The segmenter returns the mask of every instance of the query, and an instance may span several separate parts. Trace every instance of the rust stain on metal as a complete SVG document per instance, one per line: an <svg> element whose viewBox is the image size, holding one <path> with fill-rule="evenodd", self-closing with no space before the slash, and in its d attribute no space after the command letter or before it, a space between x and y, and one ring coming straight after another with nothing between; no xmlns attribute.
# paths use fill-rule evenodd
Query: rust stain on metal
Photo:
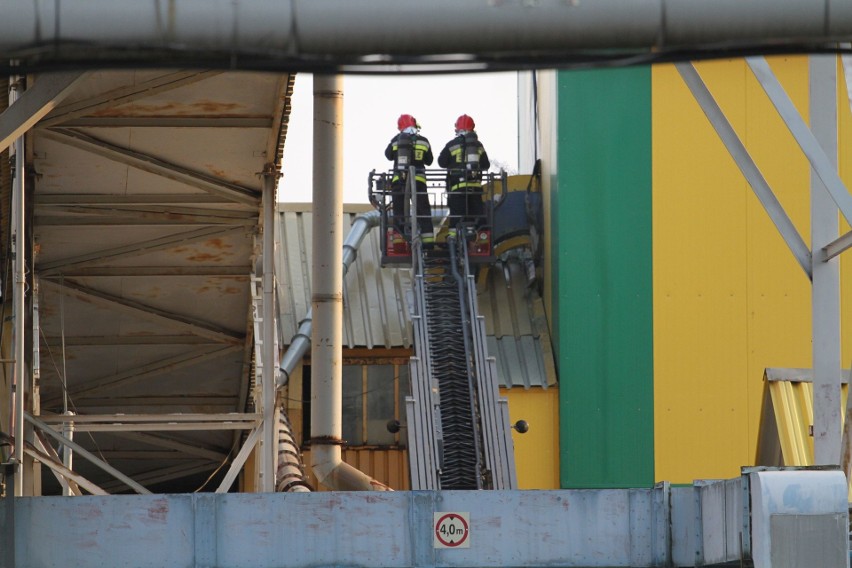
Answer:
<svg viewBox="0 0 852 568"><path fill-rule="evenodd" d="M346 441L340 438L332 436L319 436L310 438L310 445L345 445Z"/></svg>
<svg viewBox="0 0 852 568"><path fill-rule="evenodd" d="M57 315L57 309L51 305L40 305L39 310L42 317L46 317L53 316Z"/></svg>
<svg viewBox="0 0 852 568"><path fill-rule="evenodd" d="M206 285L201 287L196 290L196 293L200 295L209 292L213 291L220 294L228 294L232 295L241 294L243 291L243 289L232 286L221 287L212 283L211 285Z"/></svg>
<svg viewBox="0 0 852 568"><path fill-rule="evenodd" d="M154 521L161 522L165 522L169 511L169 505L167 499L157 499L148 509L148 518Z"/></svg>
<svg viewBox="0 0 852 568"><path fill-rule="evenodd" d="M181 111L175 103L163 103L161 104L129 104L100 110L90 114L89 116L98 117L117 117L134 116L142 114L162 114L171 111L178 111L178 115ZM170 116L176 113L170 112Z"/></svg>
<svg viewBox="0 0 852 568"><path fill-rule="evenodd" d="M210 164L205 164L205 167L214 175L220 178L226 178L227 173L223 170L215 167L214 165Z"/></svg>
<svg viewBox="0 0 852 568"><path fill-rule="evenodd" d="M225 113L232 112L245 106L234 102L225 103L207 100L202 100L192 104L193 107L205 113L210 114L215 113L218 115Z"/></svg>
<svg viewBox="0 0 852 568"><path fill-rule="evenodd" d="M483 526L494 528L500 528L502 525L502 519L499 517L489 517L482 522Z"/></svg>
<svg viewBox="0 0 852 568"><path fill-rule="evenodd" d="M238 103L229 103L206 100L201 100L188 105L179 105L173 102L153 104L130 103L93 112L88 116L97 117L124 117L144 115L148 116L185 117L196 117L205 118L212 115L218 117L240 117L245 114L237 112L246 106Z"/></svg>
<svg viewBox="0 0 852 568"><path fill-rule="evenodd" d="M342 499L338 496L332 493L332 497L330 497L327 503L328 508L334 510L339 509L342 504Z"/></svg>
<svg viewBox="0 0 852 568"><path fill-rule="evenodd" d="M161 288L157 286L154 286L144 295L148 298L157 298L161 296L162 292Z"/></svg>
<svg viewBox="0 0 852 568"><path fill-rule="evenodd" d="M218 261L222 260L222 256L208 253L202 253L200 252L187 257L187 261L198 262L211 262Z"/></svg>
<svg viewBox="0 0 852 568"><path fill-rule="evenodd" d="M83 506L79 508L78 513L78 518L83 519L95 519L100 518L104 515L101 509L96 506L92 505L93 506Z"/></svg>
<svg viewBox="0 0 852 568"><path fill-rule="evenodd" d="M212 238L214 239L209 239L204 243L207 247L219 249L221 250L233 248L233 245L228 243L224 242L224 240L220 238Z"/></svg>

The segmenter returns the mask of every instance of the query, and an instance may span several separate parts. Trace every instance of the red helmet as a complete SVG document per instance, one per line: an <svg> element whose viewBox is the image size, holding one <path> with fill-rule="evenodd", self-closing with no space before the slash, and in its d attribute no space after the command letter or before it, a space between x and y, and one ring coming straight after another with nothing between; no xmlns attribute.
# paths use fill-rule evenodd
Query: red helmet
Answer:
<svg viewBox="0 0 852 568"><path fill-rule="evenodd" d="M473 119L468 115L464 114L459 116L455 123L455 130L462 130L471 131L475 129L475 124Z"/></svg>
<svg viewBox="0 0 852 568"><path fill-rule="evenodd" d="M416 127L417 123L416 119L412 115L406 114L402 114L398 119L398 130L401 131L409 127Z"/></svg>

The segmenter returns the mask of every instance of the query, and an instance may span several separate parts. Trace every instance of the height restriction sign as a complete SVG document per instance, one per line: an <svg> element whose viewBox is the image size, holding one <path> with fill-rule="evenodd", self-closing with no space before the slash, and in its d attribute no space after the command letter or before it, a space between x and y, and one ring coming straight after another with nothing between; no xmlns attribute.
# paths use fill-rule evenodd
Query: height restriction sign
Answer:
<svg viewBox="0 0 852 568"><path fill-rule="evenodd" d="M470 548L470 532L469 513L465 512L457 512L453 513L443 512L436 512L434 515L434 548Z"/></svg>

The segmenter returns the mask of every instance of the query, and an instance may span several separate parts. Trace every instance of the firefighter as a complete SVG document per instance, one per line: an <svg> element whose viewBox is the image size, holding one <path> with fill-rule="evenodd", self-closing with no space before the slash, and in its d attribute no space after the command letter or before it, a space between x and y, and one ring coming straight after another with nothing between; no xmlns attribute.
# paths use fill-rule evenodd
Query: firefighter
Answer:
<svg viewBox="0 0 852 568"><path fill-rule="evenodd" d="M483 223L484 209L482 198L482 172L490 169L490 162L486 152L476 133L474 120L468 115L463 114L455 121L455 130L456 136L445 145L438 158L438 165L447 169L446 187L450 221L449 236L455 236L458 223L471 223L475 226Z"/></svg>
<svg viewBox="0 0 852 568"><path fill-rule="evenodd" d="M416 186L416 213L422 244L430 246L434 243L434 231L426 182L425 167L433 163L433 153L428 139L421 135L419 125L413 115L403 114L398 119L397 125L399 132L391 141L385 151L386 159L394 161L394 172L391 185L392 195L393 224L400 233L405 234L404 227L410 223L410 219L404 219L405 201L405 188L409 172L409 167L413 165L416 170L415 176Z"/></svg>

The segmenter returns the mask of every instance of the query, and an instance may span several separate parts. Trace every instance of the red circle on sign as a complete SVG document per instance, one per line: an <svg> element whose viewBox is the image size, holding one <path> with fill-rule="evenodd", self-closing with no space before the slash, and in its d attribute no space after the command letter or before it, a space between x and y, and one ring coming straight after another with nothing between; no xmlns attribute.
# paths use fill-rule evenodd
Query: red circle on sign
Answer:
<svg viewBox="0 0 852 568"><path fill-rule="evenodd" d="M448 547L457 547L464 543L468 537L469 533L469 528L467 523L462 516L450 513L439 518L435 526L435 531L436 537L441 544ZM461 523L463 527L462 536L458 542L447 541L443 537L440 530L441 524L446 520L453 520L458 519Z"/></svg>

